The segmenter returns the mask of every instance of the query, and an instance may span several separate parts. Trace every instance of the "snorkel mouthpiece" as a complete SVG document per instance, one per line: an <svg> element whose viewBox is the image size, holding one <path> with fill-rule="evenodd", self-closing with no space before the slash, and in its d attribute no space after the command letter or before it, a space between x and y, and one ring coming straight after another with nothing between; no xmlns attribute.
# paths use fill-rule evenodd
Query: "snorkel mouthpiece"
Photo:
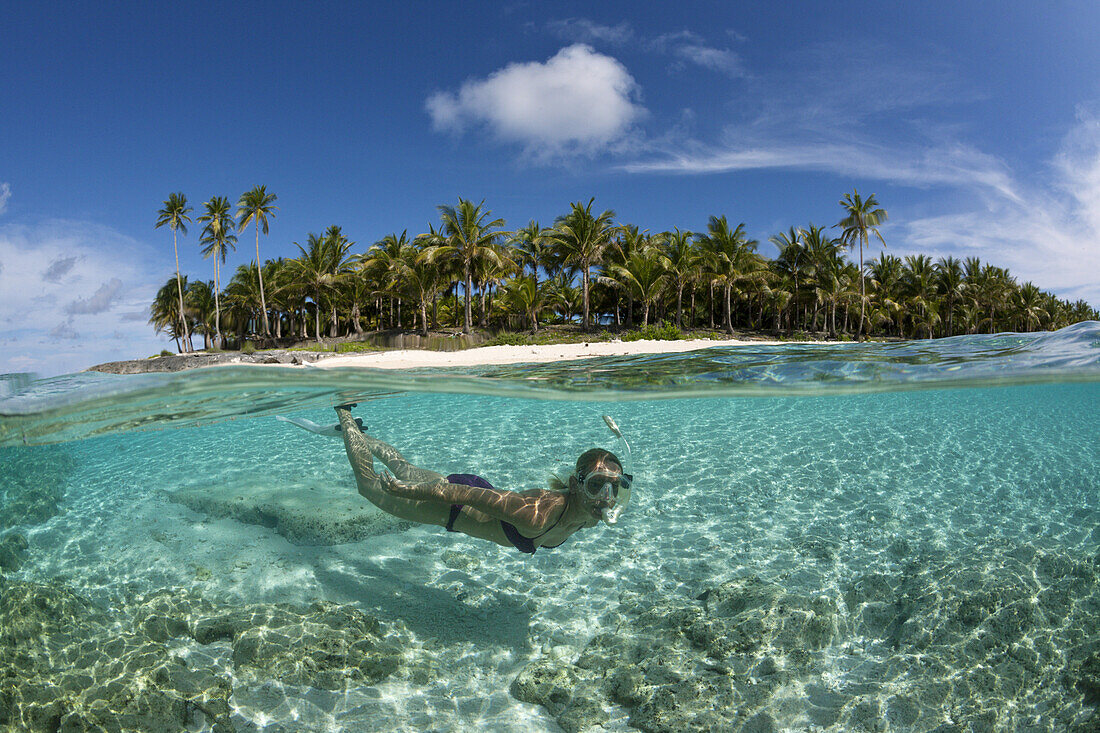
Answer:
<svg viewBox="0 0 1100 733"><path fill-rule="evenodd" d="M617 497L614 497L612 506L601 510L601 518L608 524L613 525L617 523L619 518L629 503L631 495L630 482L621 484ZM609 415L601 415L603 420L611 431L618 439L624 448L628 462L632 465L632 455L629 445L615 421ZM627 466L620 466L624 475L627 471Z"/></svg>

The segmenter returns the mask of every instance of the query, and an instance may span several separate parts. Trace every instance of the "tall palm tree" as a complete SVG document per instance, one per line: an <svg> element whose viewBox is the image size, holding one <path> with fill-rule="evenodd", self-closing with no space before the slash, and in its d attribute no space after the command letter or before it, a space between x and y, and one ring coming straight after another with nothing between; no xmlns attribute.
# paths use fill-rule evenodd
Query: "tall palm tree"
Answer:
<svg viewBox="0 0 1100 733"><path fill-rule="evenodd" d="M578 267L582 275L583 327L587 330L590 326L590 270L597 263L619 229L614 223L615 212L607 209L596 217L592 213L593 196L586 206L578 202L572 203L570 213L559 217L551 231L550 238L565 264Z"/></svg>
<svg viewBox="0 0 1100 733"><path fill-rule="evenodd" d="M484 208L484 200L475 205L471 201L460 198L457 207L442 205L438 207L441 214L442 225L439 233L430 232L424 236L431 237L431 258L452 259L462 263L465 289L464 332L469 334L472 329L472 318L471 299L473 286L472 281L472 271L475 260L482 257L496 258L496 253L489 247L503 234L498 229L504 226L504 219L488 220L491 212Z"/></svg>
<svg viewBox="0 0 1100 733"><path fill-rule="evenodd" d="M731 301L733 289L749 265L749 255L753 253L758 245L757 241L746 238L745 223L739 223L735 228L731 229L725 215L709 217L707 234L700 236L699 240L704 249L707 272L712 281L723 288L723 310L725 325L728 332L733 334Z"/></svg>
<svg viewBox="0 0 1100 733"><path fill-rule="evenodd" d="M863 341L865 309L865 295L863 251L868 241L868 234L873 233L885 247L886 243L877 227L887 220L888 216L886 210L880 208L874 194L864 201L855 189L852 194L845 194L839 205L844 209L846 216L835 226L842 228L841 240L850 248L858 242L860 253L859 268L860 278L860 321L857 331L857 340Z"/></svg>
<svg viewBox="0 0 1100 733"><path fill-rule="evenodd" d="M178 313L181 321L184 349L189 350L190 340L184 305L183 293L184 289L180 273L177 242L177 231L186 236L187 231L186 224L191 222L189 214L193 209L188 205L186 196L180 192L170 194L169 198L163 202L163 207L158 212L158 218L154 228L159 228L164 225L168 225L173 233L173 245L175 257L178 300Z"/></svg>
<svg viewBox="0 0 1100 733"><path fill-rule="evenodd" d="M201 250L204 258L214 257L215 273L215 347L223 348L223 339L220 327L220 286L219 263L224 264L228 249L235 249L237 237L234 233L234 220L230 213L230 204L226 197L216 196L204 203L205 213L197 219L199 223L205 223L202 233L200 243L206 246Z"/></svg>
<svg viewBox="0 0 1100 733"><path fill-rule="evenodd" d="M247 225L253 224L256 231L256 269L259 282L259 290L263 320L263 336L270 337L270 331L259 250L259 235L261 228L265 236L269 233L269 218L273 218L278 207L273 204L277 199L277 195L266 193L266 186L260 185L241 195L238 204L238 231L243 232Z"/></svg>

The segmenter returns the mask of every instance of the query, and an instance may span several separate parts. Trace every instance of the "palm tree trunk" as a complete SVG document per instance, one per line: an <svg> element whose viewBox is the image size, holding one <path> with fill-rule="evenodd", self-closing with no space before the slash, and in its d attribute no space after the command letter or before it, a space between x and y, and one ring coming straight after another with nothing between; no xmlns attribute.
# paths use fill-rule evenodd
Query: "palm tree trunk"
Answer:
<svg viewBox="0 0 1100 733"><path fill-rule="evenodd" d="M648 300L643 300L643 322L642 327L645 328L648 324L649 304Z"/></svg>
<svg viewBox="0 0 1100 733"><path fill-rule="evenodd" d="M427 305L427 299L422 297L420 300L420 311L422 331L422 335L426 338L428 334Z"/></svg>
<svg viewBox="0 0 1100 733"><path fill-rule="evenodd" d="M315 336L319 344L322 341L320 319L320 294L318 289L315 294Z"/></svg>
<svg viewBox="0 0 1100 733"><path fill-rule="evenodd" d="M471 302L472 280L469 262L466 262L464 267L465 283L464 325L464 333L469 334L472 329L472 315Z"/></svg>
<svg viewBox="0 0 1100 733"><path fill-rule="evenodd" d="M724 306L724 318L727 331L731 334L733 333L731 314L731 298L732 284L727 284L724 288L724 296L723 300Z"/></svg>
<svg viewBox="0 0 1100 733"><path fill-rule="evenodd" d="M582 265L583 306L583 328L588 331L590 322L589 299L589 266L587 262Z"/></svg>
<svg viewBox="0 0 1100 733"><path fill-rule="evenodd" d="M352 316L353 326L358 336L364 333L360 320L361 315L360 312L360 308L358 302L354 302L352 309Z"/></svg>
<svg viewBox="0 0 1100 733"><path fill-rule="evenodd" d="M173 242L176 265L176 271L179 301L179 316L184 337L184 341L190 344L189 336L190 336L184 305L180 272L178 258L177 236L176 229L173 227ZM180 350L179 341L177 338L178 351Z"/></svg>
<svg viewBox="0 0 1100 733"><path fill-rule="evenodd" d="M677 305L677 327L681 329L683 325L682 316L682 298L683 284L681 283L678 288Z"/></svg>
<svg viewBox="0 0 1100 733"><path fill-rule="evenodd" d="M857 342L862 342L863 338L863 333L865 313L865 288L863 268L863 248L866 237L866 231L861 233L860 242L860 294L861 298L860 307L860 322L858 328Z"/></svg>
<svg viewBox="0 0 1100 733"><path fill-rule="evenodd" d="M217 260L218 255L215 251L215 300L216 304L215 315L216 334L215 347L221 349L224 344L220 328L220 299L219 297L220 289L219 268Z"/></svg>
<svg viewBox="0 0 1100 733"><path fill-rule="evenodd" d="M258 222L254 222L256 229L256 259L261 301L261 309L263 316L263 333L265 337L270 337L270 328L266 304L260 259L258 239L259 233L259 226Z"/></svg>

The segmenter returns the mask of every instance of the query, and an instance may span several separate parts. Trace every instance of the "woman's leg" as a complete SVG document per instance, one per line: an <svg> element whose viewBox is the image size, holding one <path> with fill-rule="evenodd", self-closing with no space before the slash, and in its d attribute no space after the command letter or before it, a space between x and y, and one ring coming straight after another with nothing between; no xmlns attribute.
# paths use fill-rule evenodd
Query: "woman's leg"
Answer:
<svg viewBox="0 0 1100 733"><path fill-rule="evenodd" d="M341 426L347 455L357 481L359 493L385 512L409 521L445 526L449 516L450 506L433 502L406 499L393 496L383 490L378 476L374 469L371 447L367 437L362 433L347 409L341 407L336 410ZM386 446L406 465L417 471L421 471L404 460L396 450ZM440 476L431 472L422 472L431 475L427 480L436 480ZM407 480L391 467L395 475L402 480Z"/></svg>
<svg viewBox="0 0 1100 733"><path fill-rule="evenodd" d="M390 445L369 435L362 434L371 453L386 465L389 470L400 480L410 482L429 482L441 480L445 478L442 474L415 466L407 461L397 449Z"/></svg>

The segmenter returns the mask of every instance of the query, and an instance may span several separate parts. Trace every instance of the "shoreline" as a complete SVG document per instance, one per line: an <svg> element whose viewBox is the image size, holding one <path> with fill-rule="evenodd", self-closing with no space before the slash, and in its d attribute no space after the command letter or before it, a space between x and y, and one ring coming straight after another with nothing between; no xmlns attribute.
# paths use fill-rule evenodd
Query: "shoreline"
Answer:
<svg viewBox="0 0 1100 733"><path fill-rule="evenodd" d="M653 340L642 340L626 342L591 342L538 345L492 346L474 347L460 351L398 350L332 356L312 365L319 368L355 367L396 370L420 368L444 368L569 361L600 357L679 353L721 346L774 345L789 343L780 341L690 339L665 341Z"/></svg>
<svg viewBox="0 0 1100 733"><path fill-rule="evenodd" d="M83 370L117 374L132 374L179 371L218 366L241 365L325 368L367 368L393 370L428 368L453 368L577 360L600 357L679 353L723 346L766 346L796 343L827 343L823 341L787 341L733 338L716 340L709 339L608 341L528 345L482 346L453 351L438 351L426 349L395 349L346 354L327 352L276 350L252 353L230 352L211 353L201 352L144 359L109 362L89 367Z"/></svg>

